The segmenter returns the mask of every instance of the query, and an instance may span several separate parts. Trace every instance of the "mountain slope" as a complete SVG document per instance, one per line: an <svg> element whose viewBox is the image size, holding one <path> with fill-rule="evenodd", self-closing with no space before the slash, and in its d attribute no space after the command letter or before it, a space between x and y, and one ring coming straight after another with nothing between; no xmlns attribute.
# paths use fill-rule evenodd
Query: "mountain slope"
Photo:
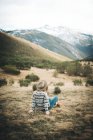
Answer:
<svg viewBox="0 0 93 140"><path fill-rule="evenodd" d="M13 31L8 31L8 33L15 35L19 37L25 38L25 39L40 45L41 46L47 49L57 53L63 55L72 59L82 58L77 51L78 50L74 50L72 45L61 39L51 35L45 33L40 31L34 30L15 30Z"/></svg>
<svg viewBox="0 0 93 140"><path fill-rule="evenodd" d="M15 63L15 61L19 61L19 59L23 60L24 61L28 60L32 62L35 61L35 63L40 61L43 60L47 60L48 62L48 60L52 62L53 60L53 62L58 61L65 61L70 60L70 59L54 53L43 48L38 45L35 44L23 39L17 37L11 36L5 33L0 32L0 63L1 65L5 63L5 64L10 62Z"/></svg>
<svg viewBox="0 0 93 140"><path fill-rule="evenodd" d="M72 30L68 28L65 28L61 26L57 27L51 27L47 25L45 26L37 29L37 30L47 33L51 35L53 35L69 43L73 48L73 52L77 53L83 58L87 57L91 55L93 55L93 35L85 34ZM77 57L79 58L78 55Z"/></svg>
<svg viewBox="0 0 93 140"><path fill-rule="evenodd" d="M78 32L74 30L64 27L60 26L56 27L51 27L47 25L42 27L37 29L38 30L42 32L49 33L47 34L53 35L60 38L60 39L64 40L72 45L74 45L78 44L79 45L84 45L82 46L86 45L90 45L88 44L93 43L93 35L86 34Z"/></svg>

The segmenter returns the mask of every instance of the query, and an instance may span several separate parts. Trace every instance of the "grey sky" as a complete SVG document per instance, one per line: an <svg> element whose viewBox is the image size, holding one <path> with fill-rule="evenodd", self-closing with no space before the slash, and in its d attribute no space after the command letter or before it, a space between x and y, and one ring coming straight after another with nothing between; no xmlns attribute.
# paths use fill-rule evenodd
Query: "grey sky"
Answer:
<svg viewBox="0 0 93 140"><path fill-rule="evenodd" d="M53 26L65 26L70 28L77 29L83 32L93 33L93 0L0 0L0 28L7 29L21 29L34 28L42 26L46 24Z"/></svg>

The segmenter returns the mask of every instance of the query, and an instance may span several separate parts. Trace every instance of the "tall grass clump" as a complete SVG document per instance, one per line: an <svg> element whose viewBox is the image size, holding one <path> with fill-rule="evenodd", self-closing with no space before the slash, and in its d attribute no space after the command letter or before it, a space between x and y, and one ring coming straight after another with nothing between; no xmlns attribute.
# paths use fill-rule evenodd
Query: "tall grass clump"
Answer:
<svg viewBox="0 0 93 140"><path fill-rule="evenodd" d="M86 84L86 86L91 85L89 86L93 86L93 79L87 79Z"/></svg>
<svg viewBox="0 0 93 140"><path fill-rule="evenodd" d="M54 92L52 93L56 94L60 94L61 92L61 90L58 86L54 88Z"/></svg>
<svg viewBox="0 0 93 140"><path fill-rule="evenodd" d="M20 82L19 83L21 87L23 86L28 87L28 85L32 82L28 79L22 79L18 81Z"/></svg>
<svg viewBox="0 0 93 140"><path fill-rule="evenodd" d="M79 85L77 86L82 86L83 84L81 79L76 79L74 80L73 81L74 85L76 86Z"/></svg>
<svg viewBox="0 0 93 140"><path fill-rule="evenodd" d="M37 84L34 84L32 87L33 92L34 91L37 90Z"/></svg>
<svg viewBox="0 0 93 140"><path fill-rule="evenodd" d="M0 87L6 85L7 85L7 80L4 78L0 78Z"/></svg>
<svg viewBox="0 0 93 140"><path fill-rule="evenodd" d="M64 83L63 82L59 82L54 85L58 86L64 86Z"/></svg>
<svg viewBox="0 0 93 140"><path fill-rule="evenodd" d="M58 73L56 69L53 73L53 77L57 78L58 77Z"/></svg>
<svg viewBox="0 0 93 140"><path fill-rule="evenodd" d="M65 73L65 72L67 69L69 62L61 62L63 63L59 63L57 66L57 68L56 68L59 73Z"/></svg>
<svg viewBox="0 0 93 140"><path fill-rule="evenodd" d="M10 65L6 65L1 68L5 71L3 72L5 72L9 74L18 75L20 74L20 70L15 67L17 66Z"/></svg>
<svg viewBox="0 0 93 140"><path fill-rule="evenodd" d="M84 85L88 86L91 85L89 86L93 86L93 76L91 75L89 75L86 80L86 84Z"/></svg>
<svg viewBox="0 0 93 140"><path fill-rule="evenodd" d="M76 62L69 63L67 67L67 71L66 69L68 75L70 76L74 76L72 75L76 76L80 76L82 71L82 67L80 63L78 61L74 61Z"/></svg>
<svg viewBox="0 0 93 140"><path fill-rule="evenodd" d="M14 83L14 80L12 79L9 80L9 84L11 87Z"/></svg>
<svg viewBox="0 0 93 140"><path fill-rule="evenodd" d="M32 82L38 81L40 78L36 75L32 73L32 74L27 75L25 78L26 79L30 80Z"/></svg>
<svg viewBox="0 0 93 140"><path fill-rule="evenodd" d="M84 65L82 71L82 75L85 77L89 77L90 74L93 74L92 69L92 67L88 64L86 65Z"/></svg>

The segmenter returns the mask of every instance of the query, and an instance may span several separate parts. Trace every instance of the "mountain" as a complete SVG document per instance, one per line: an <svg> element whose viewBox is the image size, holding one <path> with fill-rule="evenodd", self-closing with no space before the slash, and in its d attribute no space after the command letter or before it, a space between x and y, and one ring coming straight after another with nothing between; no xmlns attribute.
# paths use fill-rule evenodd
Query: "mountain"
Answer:
<svg viewBox="0 0 93 140"><path fill-rule="evenodd" d="M82 59L89 56L92 56L93 52L93 36L91 35L85 34L78 32L74 31L70 29L59 26L60 27L51 27L47 25L46 26L39 28L36 30L18 30L8 31L7 33L23 38L39 45L42 46L42 47L57 53L65 56L70 58L74 60Z"/></svg>
<svg viewBox="0 0 93 140"><path fill-rule="evenodd" d="M79 58L78 56L80 55L83 59L84 58L90 56L92 56L93 54L93 35L92 35L81 33L71 29L62 27L63 26L55 27L51 27L47 25L44 26L37 29L37 30L47 33L51 35L53 35L65 41L71 45L73 49L72 48L73 52L74 54L74 52L80 54L76 56L78 57L77 58Z"/></svg>
<svg viewBox="0 0 93 140"><path fill-rule="evenodd" d="M15 30L13 31L8 31L7 33L23 38L39 45L43 47L44 48L45 48L54 52L65 56L75 60L76 59L80 59L82 58L81 55L84 57L82 52L79 52L79 49L78 51L72 48L75 48L69 43L59 38L52 35L50 35L46 33L40 31L34 30Z"/></svg>
<svg viewBox="0 0 93 140"><path fill-rule="evenodd" d="M75 44L82 45L90 45L88 44L93 43L93 35L86 34L78 32L74 30L64 27L60 26L56 27L51 27L47 25L44 26L37 29L37 30L50 34L60 38L60 39L64 40L72 45L77 45Z"/></svg>
<svg viewBox="0 0 93 140"><path fill-rule="evenodd" d="M93 61L93 55L91 55L87 57L82 59L82 61Z"/></svg>
<svg viewBox="0 0 93 140"><path fill-rule="evenodd" d="M64 61L69 61L70 59L61 55L54 53L44 48L43 48L40 46L30 42L24 39L13 36L6 33L0 32L0 65L2 65L10 63L17 63L22 60L23 61L25 62L26 60L32 63L39 63L41 61L49 61L53 62Z"/></svg>

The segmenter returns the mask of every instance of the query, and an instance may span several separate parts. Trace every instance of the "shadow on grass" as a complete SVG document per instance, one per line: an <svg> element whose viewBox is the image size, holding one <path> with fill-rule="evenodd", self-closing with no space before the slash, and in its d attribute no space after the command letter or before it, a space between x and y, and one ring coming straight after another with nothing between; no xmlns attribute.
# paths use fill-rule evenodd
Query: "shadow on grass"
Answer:
<svg viewBox="0 0 93 140"><path fill-rule="evenodd" d="M15 112L18 113L14 116L10 115L6 113L5 114L6 108L6 101L4 100L0 102L0 140L93 140L93 123L92 119L90 120L84 120L82 115L81 118L78 116L73 116L73 118L70 117L72 116L65 116L67 115L60 116L62 115L61 113L58 119L58 116L57 116L55 121L47 120L49 119L42 118L42 115L36 116L37 118L35 121L34 116L27 115L28 117L24 119L25 118L20 117L20 114L23 112ZM62 127L57 129L55 124L58 120L60 124L60 122L62 118L63 122L67 120L67 119L71 120L72 119L74 127L69 129L63 129ZM28 120L29 118L29 122ZM78 110L79 112L79 109ZM61 123L62 125L62 122Z"/></svg>
<svg viewBox="0 0 93 140"><path fill-rule="evenodd" d="M93 133L91 136L90 133L86 132L84 132L84 128L82 126L82 129L78 126L71 130L72 129L63 130L65 129L53 130L54 129L50 130L48 127L47 129L46 121L42 121L42 119L38 121L35 121L28 125L21 121L19 122L21 123L15 123L15 120L13 123L13 119L11 122L10 118L7 117L9 116L6 116L2 114L1 116L0 114L0 140L92 140L93 138ZM87 125L87 129L88 129L92 131L93 131L93 127L91 125L91 127ZM51 123L50 125L52 125Z"/></svg>

